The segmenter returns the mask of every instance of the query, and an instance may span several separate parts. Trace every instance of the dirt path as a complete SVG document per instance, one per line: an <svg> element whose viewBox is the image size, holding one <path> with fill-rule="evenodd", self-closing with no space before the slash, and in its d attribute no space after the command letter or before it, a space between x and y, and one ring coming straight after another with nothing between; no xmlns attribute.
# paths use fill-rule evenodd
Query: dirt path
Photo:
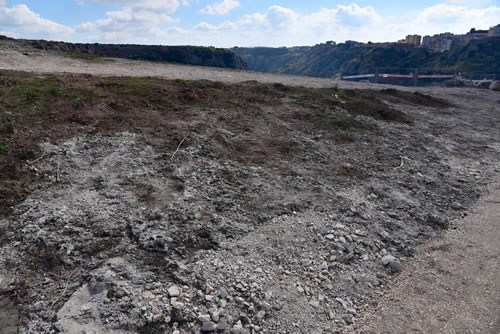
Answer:
<svg viewBox="0 0 500 334"><path fill-rule="evenodd" d="M378 333L390 334L403 333L435 333L446 334L465 333L500 334L500 249L499 245L500 235L500 183L496 183L491 189L491 193L482 199L467 218L460 222L455 229L449 230L445 235L430 242L421 249L419 256L405 269L404 273L387 286L382 299L377 306L367 312L356 332L373 334Z"/></svg>

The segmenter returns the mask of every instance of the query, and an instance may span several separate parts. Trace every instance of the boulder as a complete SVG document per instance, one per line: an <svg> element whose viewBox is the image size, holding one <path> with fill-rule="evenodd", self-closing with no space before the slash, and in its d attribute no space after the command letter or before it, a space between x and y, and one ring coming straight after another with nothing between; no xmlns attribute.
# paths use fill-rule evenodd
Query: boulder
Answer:
<svg viewBox="0 0 500 334"><path fill-rule="evenodd" d="M496 81L494 81L490 84L489 89L492 90L496 91L500 91L500 81L498 80Z"/></svg>

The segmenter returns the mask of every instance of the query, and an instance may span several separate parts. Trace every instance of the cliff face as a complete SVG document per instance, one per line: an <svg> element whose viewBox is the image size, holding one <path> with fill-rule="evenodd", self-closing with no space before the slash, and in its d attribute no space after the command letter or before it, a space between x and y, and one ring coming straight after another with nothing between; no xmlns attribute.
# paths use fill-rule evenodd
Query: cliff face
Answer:
<svg viewBox="0 0 500 334"><path fill-rule="evenodd" d="M489 73L500 73L500 37L471 41L468 45L454 48L450 52L440 53L433 53L426 49L405 44L397 44L387 45L350 42L338 44L330 42L319 44L312 47L281 48L277 49L269 48L238 48L232 49L235 53L247 61L250 70L267 71L325 77L333 77L341 73L348 73L352 74L373 71L375 67L386 68L426 68L436 71L471 71Z"/></svg>
<svg viewBox="0 0 500 334"><path fill-rule="evenodd" d="M29 41L33 47L46 50L53 50L69 52L77 52L86 53L98 56L122 58L140 60L174 62L184 64L227 68L246 69L247 65L242 59L229 50L220 48L188 46L164 46L121 44L89 44L57 42L39 40L35 41Z"/></svg>
<svg viewBox="0 0 500 334"><path fill-rule="evenodd" d="M245 62L248 64L248 68L255 71L270 72L280 72L289 64L298 62L303 55L311 49L311 47L275 48L266 47L244 48L234 47L236 48L230 49Z"/></svg>

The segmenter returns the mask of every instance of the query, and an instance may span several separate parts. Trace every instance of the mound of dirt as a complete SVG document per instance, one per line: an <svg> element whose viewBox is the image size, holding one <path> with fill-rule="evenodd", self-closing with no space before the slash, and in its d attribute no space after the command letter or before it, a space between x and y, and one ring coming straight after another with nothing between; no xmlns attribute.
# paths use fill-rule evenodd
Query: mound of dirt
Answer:
<svg viewBox="0 0 500 334"><path fill-rule="evenodd" d="M0 186L16 197L3 198L0 226L0 267L16 275L0 281L0 292L7 291L14 302L8 314L20 314L18 333L42 333L88 331L100 333L194 333L207 332L260 333L333 332L356 321L359 310L373 299L393 273L381 260L390 254L404 266L419 244L451 225L474 203L499 164L498 105L465 90L450 103L435 97L401 92L380 92L331 88L316 89L250 82L237 84L148 78L95 77L87 75L39 75L3 71L0 78L1 120ZM473 115L468 109L471 99L480 107ZM440 95L450 99L452 92Z"/></svg>

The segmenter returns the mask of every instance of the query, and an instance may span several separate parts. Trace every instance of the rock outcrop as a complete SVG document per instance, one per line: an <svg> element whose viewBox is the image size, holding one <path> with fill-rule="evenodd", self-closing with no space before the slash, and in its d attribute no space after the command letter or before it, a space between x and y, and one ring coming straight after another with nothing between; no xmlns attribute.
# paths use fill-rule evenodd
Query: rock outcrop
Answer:
<svg viewBox="0 0 500 334"><path fill-rule="evenodd" d="M139 60L173 62L182 64L206 66L225 68L246 69L247 65L242 59L231 51L226 49L210 47L186 46L135 45L131 44L87 44L59 42L40 40L27 41L36 49L86 53L97 56L121 58Z"/></svg>

